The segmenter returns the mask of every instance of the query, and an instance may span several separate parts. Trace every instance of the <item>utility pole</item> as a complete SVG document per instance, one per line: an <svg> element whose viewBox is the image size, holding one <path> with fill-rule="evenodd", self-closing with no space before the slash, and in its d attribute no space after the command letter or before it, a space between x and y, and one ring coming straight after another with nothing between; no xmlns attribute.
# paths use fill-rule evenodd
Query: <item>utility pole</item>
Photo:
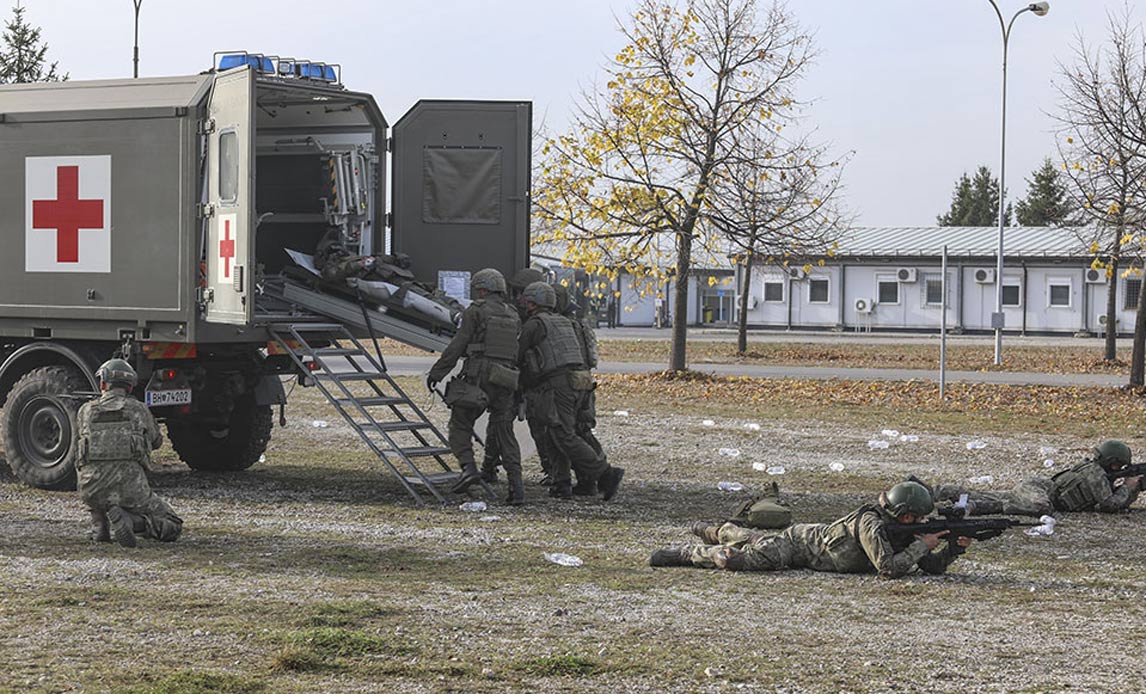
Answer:
<svg viewBox="0 0 1146 694"><path fill-rule="evenodd" d="M139 78L139 14L143 0L133 0L135 13L134 28L134 42L133 65L133 78Z"/></svg>

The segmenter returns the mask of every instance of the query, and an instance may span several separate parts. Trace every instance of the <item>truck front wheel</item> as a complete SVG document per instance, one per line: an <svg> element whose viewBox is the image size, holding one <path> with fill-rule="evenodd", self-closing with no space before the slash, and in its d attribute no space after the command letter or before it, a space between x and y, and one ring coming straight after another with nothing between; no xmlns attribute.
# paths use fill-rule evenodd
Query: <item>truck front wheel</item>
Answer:
<svg viewBox="0 0 1146 694"><path fill-rule="evenodd" d="M265 451L270 439L273 420L272 409L268 406L257 406L252 397L244 397L236 403L227 422L172 418L167 420L167 431L173 447L181 459L192 469L203 471L218 472L245 470L255 464Z"/></svg>
<svg viewBox="0 0 1146 694"><path fill-rule="evenodd" d="M70 395L74 393L91 389L85 377L72 367L50 366L35 369L24 375L12 388L4 409L5 447L8 464L18 479L31 486L54 490L71 490L76 488L75 440L78 433L77 414L82 401Z"/></svg>

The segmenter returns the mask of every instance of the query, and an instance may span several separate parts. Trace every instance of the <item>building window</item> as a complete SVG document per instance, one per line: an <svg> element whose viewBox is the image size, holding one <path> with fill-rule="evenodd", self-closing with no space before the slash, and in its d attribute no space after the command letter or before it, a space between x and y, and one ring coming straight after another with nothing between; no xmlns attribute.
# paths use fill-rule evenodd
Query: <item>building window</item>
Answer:
<svg viewBox="0 0 1146 694"><path fill-rule="evenodd" d="M1134 311L1138 309L1139 301L1143 280L1140 278L1128 278L1123 282L1124 292L1123 310L1130 311Z"/></svg>
<svg viewBox="0 0 1146 694"><path fill-rule="evenodd" d="M813 278L809 280L809 303L830 303L829 284L828 278Z"/></svg>
<svg viewBox="0 0 1146 694"><path fill-rule="evenodd" d="M1048 278L1048 307L1056 307L1069 308L1071 304L1072 282L1067 278Z"/></svg>
<svg viewBox="0 0 1146 694"><path fill-rule="evenodd" d="M1002 287L1002 305L1005 307L1020 307L1022 304L1022 300L1021 284L1019 280L1005 278Z"/></svg>
<svg viewBox="0 0 1146 694"><path fill-rule="evenodd" d="M899 283L894 275L877 275L876 279L877 281L878 294L877 301L880 304L890 304L894 305L899 303Z"/></svg>
<svg viewBox="0 0 1146 694"><path fill-rule="evenodd" d="M929 273L924 276L923 290L924 292L924 304L928 306L941 306L943 302L943 288L942 275L938 273Z"/></svg>
<svg viewBox="0 0 1146 694"><path fill-rule="evenodd" d="M784 300L784 282L776 280L774 281L764 281L764 302L782 303Z"/></svg>

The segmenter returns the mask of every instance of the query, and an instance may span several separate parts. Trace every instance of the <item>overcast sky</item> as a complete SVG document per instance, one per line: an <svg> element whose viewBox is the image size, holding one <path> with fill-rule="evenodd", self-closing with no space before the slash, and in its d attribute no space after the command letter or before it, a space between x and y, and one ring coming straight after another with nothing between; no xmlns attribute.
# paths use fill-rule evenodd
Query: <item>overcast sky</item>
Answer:
<svg viewBox="0 0 1146 694"><path fill-rule="evenodd" d="M348 88L374 93L391 124L420 98L529 99L551 130L563 128L580 86L592 83L606 59L622 45L615 23L632 5L624 0L297 0L144 0L140 20L141 76L188 74L210 67L212 51L237 49L340 63ZM955 178L985 163L998 175L1002 34L988 0L789 0L789 8L815 36L820 55L800 90L802 99L814 101L806 122L839 151L856 151L845 177L847 204L862 225L929 226L948 207ZM1107 10L1121 11L1126 0L1051 0L1051 13L1041 18L1027 12L1017 20L1011 41L1009 65L1007 187L1011 199L1026 192L1025 177L1054 151L1055 80L1059 61L1070 62L1079 32L1091 42L1105 40ZM131 76L133 0L23 0L31 23L41 26L51 57L76 80ZM1008 19L1025 2L998 0Z"/></svg>

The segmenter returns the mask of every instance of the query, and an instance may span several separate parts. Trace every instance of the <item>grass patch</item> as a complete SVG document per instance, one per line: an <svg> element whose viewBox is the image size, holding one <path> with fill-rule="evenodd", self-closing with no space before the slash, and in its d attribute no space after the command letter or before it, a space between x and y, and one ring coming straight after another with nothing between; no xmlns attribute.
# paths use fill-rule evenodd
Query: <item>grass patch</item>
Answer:
<svg viewBox="0 0 1146 694"><path fill-rule="evenodd" d="M410 655L418 650L413 644L398 642L390 638L357 630L335 627L317 627L290 633L286 638L288 645L300 649L307 650L322 658L352 658L373 655Z"/></svg>
<svg viewBox="0 0 1146 694"><path fill-rule="evenodd" d="M271 670L282 672L310 672L335 669L339 666L331 660L324 657L312 650L295 646L289 646L282 649L274 655L271 664Z"/></svg>
<svg viewBox="0 0 1146 694"><path fill-rule="evenodd" d="M527 674L545 677L562 677L566 676L583 677L596 675L604 672L608 669L597 659L567 654L558 656L547 656L530 659L516 664L514 669Z"/></svg>
<svg viewBox="0 0 1146 694"><path fill-rule="evenodd" d="M230 694L252 694L266 691L266 685L255 680L225 673L184 671L170 675L151 683L137 685L120 691L126 694L213 694L226 691Z"/></svg>
<svg viewBox="0 0 1146 694"><path fill-rule="evenodd" d="M351 602L325 603L315 606L310 614L301 620L301 626L312 627L346 627L358 625L369 620L378 618L389 614L388 610L382 606L369 601L353 601Z"/></svg>

